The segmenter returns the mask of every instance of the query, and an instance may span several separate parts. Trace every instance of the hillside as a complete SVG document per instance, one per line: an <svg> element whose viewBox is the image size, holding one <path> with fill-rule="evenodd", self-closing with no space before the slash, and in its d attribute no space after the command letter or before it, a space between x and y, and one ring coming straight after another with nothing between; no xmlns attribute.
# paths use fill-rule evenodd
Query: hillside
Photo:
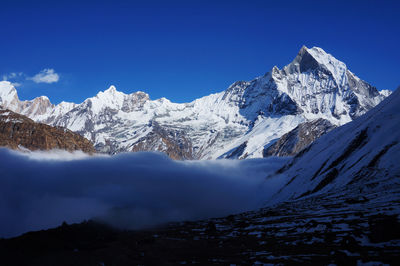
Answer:
<svg viewBox="0 0 400 266"><path fill-rule="evenodd" d="M47 150L58 149L70 151L80 150L87 153L93 153L95 150L92 143L83 137L65 128L54 127L41 123L37 123L26 117L8 110L0 110L0 146L16 149L43 150Z"/></svg>

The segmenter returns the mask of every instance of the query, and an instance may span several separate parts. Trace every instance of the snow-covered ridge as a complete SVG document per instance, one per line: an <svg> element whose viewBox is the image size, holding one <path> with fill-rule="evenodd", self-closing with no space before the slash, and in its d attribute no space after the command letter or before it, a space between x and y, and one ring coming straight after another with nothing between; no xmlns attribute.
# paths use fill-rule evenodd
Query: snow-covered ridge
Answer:
<svg viewBox="0 0 400 266"><path fill-rule="evenodd" d="M338 196L352 191L355 197L359 195L376 194L376 190L382 192L393 186L398 186L398 178L400 174L400 167L398 162L400 157L400 133L399 129L400 121L400 88L399 88L380 104L365 114L353 121L341 127L335 129L315 141L312 145L305 149L295 157L284 167L278 172L278 178L286 180L286 185L273 197L273 202L293 200L314 195L336 194Z"/></svg>
<svg viewBox="0 0 400 266"><path fill-rule="evenodd" d="M173 103L165 98L151 100L148 94L141 92L127 94L120 92L113 86L78 104L63 102L57 105L51 104L47 97L40 97L30 101L19 101L15 88L8 82L0 82L0 105L19 113L26 115L36 121L67 128L79 133L94 142L98 151L113 154L143 147L151 147L156 150L164 151L166 147L178 149L185 143L185 155L191 150L190 158L207 159L222 157L239 146L244 148L237 158L247 158L262 157L263 148L304 121L323 118L336 125L342 125L352 120L372 108L388 95L388 91L379 91L350 72L344 64L320 48L315 47L310 49L303 46L295 59L281 70L275 66L270 72L251 81L241 81L233 83L227 90L200 98L188 103ZM162 132L167 132L169 136L160 137L156 142L154 135L155 130L154 125L163 128ZM155 141L150 145L143 142Z"/></svg>

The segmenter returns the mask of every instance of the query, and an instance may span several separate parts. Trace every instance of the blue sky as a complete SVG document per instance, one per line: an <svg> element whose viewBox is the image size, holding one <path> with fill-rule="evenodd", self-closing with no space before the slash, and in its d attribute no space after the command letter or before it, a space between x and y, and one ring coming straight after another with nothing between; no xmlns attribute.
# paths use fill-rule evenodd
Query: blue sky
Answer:
<svg viewBox="0 0 400 266"><path fill-rule="evenodd" d="M281 68L293 59L303 44L309 47L318 46L346 63L352 72L380 89L394 89L400 85L399 65L400 55L398 45L400 41L400 1L205 1L15 1L2 0L0 11L0 49L1 53L0 76L19 83L18 90L21 99L29 99L46 94L55 104L63 100L80 102L113 84L121 91L129 93L139 90L147 91L152 99L164 97L176 102L185 102L212 93L221 91L237 80L249 80L267 72L275 65Z"/></svg>

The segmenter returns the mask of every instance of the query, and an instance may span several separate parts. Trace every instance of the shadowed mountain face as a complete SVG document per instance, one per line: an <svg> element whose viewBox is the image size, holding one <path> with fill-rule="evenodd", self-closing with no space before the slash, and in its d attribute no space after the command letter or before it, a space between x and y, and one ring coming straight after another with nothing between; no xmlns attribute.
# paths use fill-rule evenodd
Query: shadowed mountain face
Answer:
<svg viewBox="0 0 400 266"><path fill-rule="evenodd" d="M312 121L303 123L296 127L296 128L285 134L269 147L265 148L263 153L263 157L274 156L293 156L309 145L315 140L324 134L336 127L327 120L323 119L318 119Z"/></svg>
<svg viewBox="0 0 400 266"><path fill-rule="evenodd" d="M150 126L152 131L140 139L133 145L132 150L133 152L144 151L158 151L162 152L166 154L171 158L177 160L188 160L193 159L192 149L192 145L190 139L186 136L184 132L172 130L167 128L163 128L154 121Z"/></svg>
<svg viewBox="0 0 400 266"><path fill-rule="evenodd" d="M270 72L251 81L238 81L222 92L206 96L189 103L176 104L164 98L153 100L144 92L125 94L116 90L114 86L79 104L63 102L57 105L52 105L47 97L42 96L31 101L20 101L14 87L8 82L0 82L0 105L11 110L28 116L35 121L67 128L85 137L93 142L97 151L112 154L129 151L154 150L164 152L175 158L211 159L228 157L235 149L234 158L258 158L263 157L264 148L302 123L322 118L337 126L347 123L374 107L390 93L378 90L350 72L345 64L318 47L308 48L303 46L293 61L282 69L274 67ZM169 132L166 139L165 131ZM146 138L149 142L143 143Z"/></svg>
<svg viewBox="0 0 400 266"><path fill-rule="evenodd" d="M292 200L307 197L311 195L324 195L328 193L362 195L369 193L373 197L373 193L380 193L389 187L397 188L400 175L400 167L398 161L400 157L400 133L399 129L400 121L400 89L396 91L376 107L354 121L343 126L335 129L324 135L299 153L285 166L277 172L278 177L286 179L286 185L273 197L273 201Z"/></svg>
<svg viewBox="0 0 400 266"><path fill-rule="evenodd" d="M4 146L13 149L25 148L31 150L43 150L60 149L70 151L80 150L84 152L91 153L95 152L95 150L92 143L83 137L67 129L54 127L45 124L37 123L26 117L8 110L0 110L0 146Z"/></svg>

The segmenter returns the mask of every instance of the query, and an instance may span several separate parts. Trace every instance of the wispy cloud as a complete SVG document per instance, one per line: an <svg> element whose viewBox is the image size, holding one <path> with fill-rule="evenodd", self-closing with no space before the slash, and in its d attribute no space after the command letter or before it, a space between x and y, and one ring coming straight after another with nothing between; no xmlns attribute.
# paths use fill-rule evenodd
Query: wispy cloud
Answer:
<svg viewBox="0 0 400 266"><path fill-rule="evenodd" d="M23 76L23 73L21 72L17 73L15 72L11 72L13 73L5 74L2 76L3 80L5 80L14 79L18 77Z"/></svg>
<svg viewBox="0 0 400 266"><path fill-rule="evenodd" d="M39 72L39 73L32 77L31 77L27 79L32 80L36 83L46 83L50 84L51 83L55 83L59 81L59 75L54 71L56 70L52 69L48 68L50 69L44 69Z"/></svg>
<svg viewBox="0 0 400 266"><path fill-rule="evenodd" d="M25 74L21 72L11 72L13 73L3 74L2 76L2 80L5 81L10 81L13 86L17 87L22 85L23 84L19 81L21 80L24 78L25 78ZM17 79L18 81L16 81Z"/></svg>
<svg viewBox="0 0 400 266"><path fill-rule="evenodd" d="M276 158L266 159L202 161L173 161L164 155L148 152L123 154L112 156L87 156L77 152L77 157L72 158L74 154L59 151L48 154L42 152L22 153L0 148L0 212L2 216L0 220L0 237L14 236L30 230L38 230L58 226L64 221L69 223L80 222L85 219L96 218L122 228L137 229L171 221L199 219L210 217L222 216L255 208L279 186L281 180L272 180L265 182L265 175L279 168L285 160Z"/></svg>

